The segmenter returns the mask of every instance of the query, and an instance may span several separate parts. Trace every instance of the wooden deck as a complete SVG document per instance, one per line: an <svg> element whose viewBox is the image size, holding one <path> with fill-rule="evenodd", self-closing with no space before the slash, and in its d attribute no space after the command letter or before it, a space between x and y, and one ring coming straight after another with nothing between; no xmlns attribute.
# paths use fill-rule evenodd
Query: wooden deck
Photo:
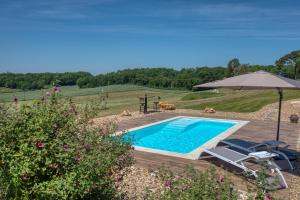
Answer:
<svg viewBox="0 0 300 200"><path fill-rule="evenodd" d="M150 169L157 169L163 167L168 169L176 173L181 173L185 170L187 165L193 165L195 169L203 170L209 168L212 164L212 162L217 165L221 162L215 159L213 160L192 160L186 159L139 151L134 151L134 155L136 163L136 165L142 167ZM272 140L276 138L276 122L272 121L250 121L249 123L240 129L228 138L236 138L248 140L256 142L261 142L265 140ZM140 126L159 121L173 117L179 116L180 114L166 112L164 113L155 113L144 116L138 119L130 119L120 122L119 126L119 130L124 130ZM282 121L281 126L280 139L288 144L290 149L300 153L299 139L300 125L298 124L294 124L283 122ZM284 172L284 173L289 185L296 175L298 178L297 170L294 172ZM277 193L281 196L285 196L289 194L289 190L281 190ZM181 113L180 115L190 116L196 116L198 115L193 115ZM242 182L242 179L238 179L234 181ZM241 189L247 189L241 186L245 184L239 184L241 187ZM225 168L228 167L230 168L230 166L225 166ZM247 120L246 118L241 120ZM224 162L222 165L224 166Z"/></svg>

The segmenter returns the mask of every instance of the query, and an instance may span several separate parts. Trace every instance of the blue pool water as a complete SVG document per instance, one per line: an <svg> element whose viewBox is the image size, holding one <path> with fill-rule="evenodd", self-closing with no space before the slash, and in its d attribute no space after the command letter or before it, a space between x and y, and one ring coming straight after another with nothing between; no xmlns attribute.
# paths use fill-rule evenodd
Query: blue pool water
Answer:
<svg viewBox="0 0 300 200"><path fill-rule="evenodd" d="M205 143L210 140L227 130L236 125L238 122L226 121L216 121L203 118L185 117L181 117L146 127L128 132L122 136L125 141L130 141L135 146L143 147L174 152L181 153L189 153Z"/></svg>

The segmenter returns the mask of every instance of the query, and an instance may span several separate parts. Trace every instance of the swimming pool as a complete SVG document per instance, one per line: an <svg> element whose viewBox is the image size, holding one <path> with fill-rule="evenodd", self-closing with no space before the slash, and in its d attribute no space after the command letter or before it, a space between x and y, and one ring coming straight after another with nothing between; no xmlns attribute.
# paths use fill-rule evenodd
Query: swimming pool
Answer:
<svg viewBox="0 0 300 200"><path fill-rule="evenodd" d="M243 126L247 123L247 121L215 119L196 117L179 116L177 117L150 124L145 126L134 128L122 135L123 140L130 141L137 150L145 151L155 153L193 159L198 159L204 148L211 148L216 145L220 140L224 139Z"/></svg>

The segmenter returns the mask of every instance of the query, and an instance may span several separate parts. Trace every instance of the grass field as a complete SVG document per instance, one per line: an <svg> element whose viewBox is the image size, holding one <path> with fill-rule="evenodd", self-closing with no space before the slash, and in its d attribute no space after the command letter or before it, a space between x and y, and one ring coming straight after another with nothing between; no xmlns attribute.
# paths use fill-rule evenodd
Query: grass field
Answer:
<svg viewBox="0 0 300 200"><path fill-rule="evenodd" d="M60 91L64 96L68 97L87 96L94 95L98 94L102 92L114 93L115 92L134 91L138 91L147 90L148 88L140 86L132 85L112 85L110 86L99 87L93 88L87 88L81 89L76 86L66 86L60 87ZM38 99L42 96L46 94L46 92L52 92L52 88L50 89L44 89L40 90L28 91L25 92L17 90L5 88L0 88L0 101L5 102L9 102L14 100L12 99L16 96L20 101Z"/></svg>
<svg viewBox="0 0 300 200"><path fill-rule="evenodd" d="M264 106L268 104L277 102L278 100L278 95L276 91L269 90L267 91L253 91L248 93L244 92L244 95L240 96L234 96L227 98L221 98L212 100L208 102L198 103L200 104L187 105L183 106L184 108L191 109L201 110L206 108L207 107L212 107L217 110L222 111L245 112L251 112L256 111L260 109ZM284 100L288 100L293 99L300 98L300 91L292 90L288 90L284 91Z"/></svg>
<svg viewBox="0 0 300 200"><path fill-rule="evenodd" d="M223 93L218 93L210 91L204 91L200 92L196 92L190 93L184 96L181 100L186 101L192 100L203 99L209 98L223 96L227 94Z"/></svg>
<svg viewBox="0 0 300 200"><path fill-rule="evenodd" d="M12 89L3 87L0 87L0 94L5 93L19 92L21 90L16 89Z"/></svg>
<svg viewBox="0 0 300 200"><path fill-rule="evenodd" d="M107 109L103 110L98 116L102 116L121 113L123 110L127 109L131 111L135 111L139 109L139 101L138 97L144 96L147 92L149 99L149 107L152 106L151 96L160 96L162 101L173 103L179 108L201 110L207 107L212 107L217 110L221 111L250 112L256 111L268 104L273 103L278 101L278 96L276 91L270 90L264 91L260 90L240 91L221 89L218 93L211 91L194 92L183 90L172 90L156 89L132 85L113 85L103 87L80 89L76 86L68 86L60 88L62 95L68 97L72 97L76 103L81 104L90 100L99 98L98 94L102 92L108 94ZM0 101L5 102L9 102L13 100L14 96L16 96L24 103L30 102L34 99L38 99L48 91L52 91L49 89L32 91L24 92L4 88L0 88ZM300 98L300 91L285 90L284 93L284 100ZM25 96L25 101L23 101Z"/></svg>
<svg viewBox="0 0 300 200"><path fill-rule="evenodd" d="M60 92L63 96L68 97L72 97L75 103L81 104L87 101L92 100L99 98L99 93L108 93L107 107L108 109L104 110L99 114L100 116L120 113L124 110L127 109L131 111L138 110L139 108L139 97L143 96L147 93L149 100L149 106L151 106L151 96L160 96L163 101L176 102L191 91L170 90L166 90L149 88L140 86L132 85L112 85L110 86L101 87L93 88L87 88L81 89L76 86L70 86L60 87ZM29 103L33 101L31 100L38 99L47 93L45 92L52 92L52 89L39 90L31 91L23 92L12 90L7 89L5 93L0 91L0 102L4 102L8 103L14 100L14 96L18 97L21 103Z"/></svg>

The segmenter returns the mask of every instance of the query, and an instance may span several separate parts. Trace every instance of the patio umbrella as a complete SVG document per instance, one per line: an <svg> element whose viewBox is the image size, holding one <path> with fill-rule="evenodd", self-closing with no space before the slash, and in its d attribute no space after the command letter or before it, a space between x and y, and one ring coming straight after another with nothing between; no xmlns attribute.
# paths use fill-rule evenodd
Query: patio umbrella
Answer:
<svg viewBox="0 0 300 200"><path fill-rule="evenodd" d="M199 88L220 88L243 89L249 89L247 90L254 89L277 89L279 96L279 107L277 127L277 135L276 140L279 140L280 123L281 113L281 107L283 95L283 89L300 89L300 81L298 81L281 76L272 74L264 71L258 71L256 72L250 73L242 75L232 77L221 80L216 81L203 84L194 86L194 87Z"/></svg>

